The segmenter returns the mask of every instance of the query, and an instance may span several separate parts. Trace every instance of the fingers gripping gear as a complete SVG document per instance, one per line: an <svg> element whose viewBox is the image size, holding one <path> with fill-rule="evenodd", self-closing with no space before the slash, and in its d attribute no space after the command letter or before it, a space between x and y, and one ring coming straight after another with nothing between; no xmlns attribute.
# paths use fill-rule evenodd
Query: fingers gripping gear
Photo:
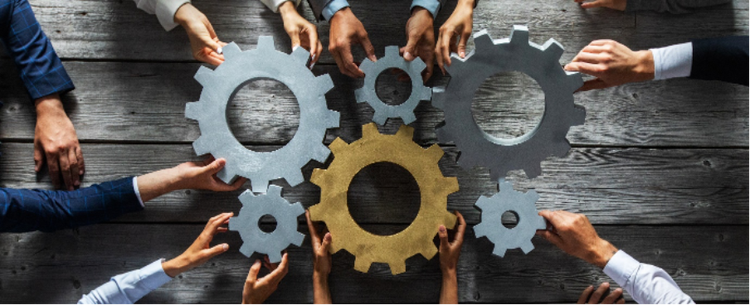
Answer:
<svg viewBox="0 0 750 305"><path fill-rule="evenodd" d="M477 238L485 236L495 245L493 254L503 257L507 249L519 248L527 255L534 247L531 241L536 231L546 229L546 224L544 218L538 215L535 205L540 196L533 190L524 193L514 190L512 184L501 179L499 183L499 192L491 197L481 196L474 205L481 210L481 222L473 227ZM512 228L505 227L502 223L502 215L509 211L515 212L517 216L517 225Z"/></svg>
<svg viewBox="0 0 750 305"><path fill-rule="evenodd" d="M489 167L493 181L505 176L509 170L523 169L529 178L533 178L541 174L540 162L551 155L562 157L569 151L570 145L565 136L571 126L584 124L585 116L585 109L574 104L573 92L583 85L581 74L563 71L559 59L563 52L563 47L553 39L548 40L543 46L528 41L528 29L524 26L514 26L510 39L492 40L485 29L474 35L475 49L463 59L452 54L452 65L446 67L452 78L446 87L433 89L433 106L444 110L445 120L436 131L440 142L453 142L462 151L457 163L466 169L475 166ZM538 82L545 94L545 112L540 122L531 132L514 139L500 139L485 133L475 122L470 108L475 92L485 79L495 74L510 71L520 71L530 76Z"/></svg>
<svg viewBox="0 0 750 305"><path fill-rule="evenodd" d="M329 75L316 76L305 66L309 59L309 53L303 48L296 48L291 55L275 50L272 37L260 36L256 50L241 51L235 43L231 43L222 49L226 60L213 71L205 67L201 67L194 77L203 87L199 101L186 104L186 117L198 121L202 135L192 144L197 155L211 154L216 158L226 158L226 166L216 175L224 182L231 183L239 176L245 177L251 180L253 192L264 193L270 180L284 178L292 187L304 181L300 168L312 160L324 163L330 152L322 142L327 128L339 127L339 113L328 109L326 104L325 93L334 87ZM285 84L293 93L297 99L300 111L300 120L298 129L291 141L281 148L272 152L257 152L246 149L233 135L228 125L226 115L228 103L236 92L247 82L260 79L273 79Z"/></svg>
<svg viewBox="0 0 750 305"><path fill-rule="evenodd" d="M312 175L311 182L321 187L321 202L309 208L311 219L315 221L324 221L333 238L331 245L331 254L343 249L356 256L354 269L367 273L371 264L376 262L389 264L392 274L404 273L406 269L405 260L416 254L420 254L429 260L438 252L432 241L441 224L451 228L455 225L456 217L447 211L447 196L459 190L456 177L443 177L437 162L443 157L443 150L437 145L424 149L413 141L413 128L403 125L395 135L384 135L379 133L375 124L371 123L363 126L363 138L349 144L338 138L329 146L335 156L327 170L315 169ZM417 216L411 224L401 232L387 236L376 235L366 231L357 225L349 212L347 204L347 191L354 176L364 167L379 162L390 162L401 166L412 174L420 188L421 206Z"/></svg>
<svg viewBox="0 0 750 305"><path fill-rule="evenodd" d="M374 110L373 121L380 125L384 125L388 118L401 118L406 125L416 120L414 110L421 101L430 101L432 94L431 89L423 85L421 73L427 66L419 57L410 62L399 55L399 48L396 46L387 46L385 52L385 56L373 62L366 58L361 62L360 69L365 73L364 86L355 91L356 99L358 103L367 102ZM404 102L398 105L389 105L383 102L378 96L376 92L376 82L379 75L384 71L390 69L399 69L406 72L410 77L412 84L412 91L408 99Z"/></svg>
<svg viewBox="0 0 750 305"><path fill-rule="evenodd" d="M239 198L243 205L237 217L230 218L229 225L229 230L238 231L243 241L240 252L249 257L255 252L268 255L270 263L276 263L281 261L281 252L291 244L298 246L302 244L305 235L297 231L297 218L304 213L304 209L300 203L291 204L281 197L281 187L270 185L266 194L256 196L249 190L242 193ZM274 232L268 233L261 230L258 225L259 220L265 215L272 215L276 220L277 224Z"/></svg>

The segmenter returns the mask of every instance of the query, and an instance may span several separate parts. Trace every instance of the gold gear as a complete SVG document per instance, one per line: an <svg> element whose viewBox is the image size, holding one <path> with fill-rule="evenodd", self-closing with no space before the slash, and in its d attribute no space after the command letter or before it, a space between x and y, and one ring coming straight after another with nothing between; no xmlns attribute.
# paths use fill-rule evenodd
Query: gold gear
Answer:
<svg viewBox="0 0 750 305"><path fill-rule="evenodd" d="M387 263L393 275L406 272L405 260L414 255L420 254L429 260L438 252L432 240L441 224L453 229L456 219L455 215L447 211L447 196L459 190L457 179L453 177L444 177L437 164L445 152L436 144L425 150L412 140L414 129L403 124L395 135L384 135L379 133L375 124L371 123L363 126L362 138L349 144L338 137L328 146L334 155L334 159L327 170L315 169L310 180L321 188L321 202L309 208L311 219L315 221L323 221L334 238L331 245L331 254L345 249L356 257L353 269L366 273L374 262ZM418 214L412 223L401 232L387 236L376 235L362 229L352 218L347 205L347 194L351 181L358 172L367 166L379 162L389 162L399 165L410 172L420 188L421 204Z"/></svg>

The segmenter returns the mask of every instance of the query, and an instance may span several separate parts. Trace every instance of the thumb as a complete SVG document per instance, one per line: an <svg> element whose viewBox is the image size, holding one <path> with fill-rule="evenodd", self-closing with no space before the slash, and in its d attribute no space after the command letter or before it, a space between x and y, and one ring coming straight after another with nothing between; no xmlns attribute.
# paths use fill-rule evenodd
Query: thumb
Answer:
<svg viewBox="0 0 750 305"><path fill-rule="evenodd" d="M219 50L221 48L221 44L212 38L208 35L201 35L200 39L203 44L217 53L220 53Z"/></svg>
<svg viewBox="0 0 750 305"><path fill-rule="evenodd" d="M301 41L299 35L299 30L295 30L288 33L291 39L292 50L293 50L301 45Z"/></svg>
<svg viewBox="0 0 750 305"><path fill-rule="evenodd" d="M597 1L587 2L581 3L581 7L585 9L599 7L603 7L604 5L604 1L600 0L595 0Z"/></svg>
<svg viewBox="0 0 750 305"><path fill-rule="evenodd" d="M214 246L208 249L205 249L201 251L205 259L207 260L212 258L227 251L229 249L229 245L225 243Z"/></svg>
<svg viewBox="0 0 750 305"><path fill-rule="evenodd" d="M582 87L577 90L576 92L593 90L596 89L601 89L609 87L610 86L601 79L597 78L596 79L585 81Z"/></svg>
<svg viewBox="0 0 750 305"><path fill-rule="evenodd" d="M33 157L35 165L34 168L35 172L39 172L40 171L43 164L44 156L43 148L39 142L40 141L35 141L34 144L34 150Z"/></svg>
<svg viewBox="0 0 750 305"><path fill-rule="evenodd" d="M204 167L202 172L204 173L208 173L212 175L217 173L225 166L226 162L226 160L222 158L215 160L209 164Z"/></svg>
<svg viewBox="0 0 750 305"><path fill-rule="evenodd" d="M461 36L458 45L458 53L461 58L465 58L466 52L466 47L468 40L471 35L471 32L464 32Z"/></svg>
<svg viewBox="0 0 750 305"><path fill-rule="evenodd" d="M405 60L410 61L414 60L416 58L415 53L416 43L416 39L410 37L408 42L406 46L402 48L402 50L403 56Z"/></svg>
<svg viewBox="0 0 750 305"><path fill-rule="evenodd" d="M256 280L258 275L261 268L261 261L256 259L256 260L252 266L251 265L247 279L249 281L254 281Z"/></svg>
<svg viewBox="0 0 750 305"><path fill-rule="evenodd" d="M440 244L441 248L450 246L450 244L448 238L448 234L446 229L444 225L440 225L438 235L440 240Z"/></svg>
<svg viewBox="0 0 750 305"><path fill-rule="evenodd" d="M326 254L327 253L330 251L330 245L332 241L332 238L330 232L328 234L327 232L323 239L321 246L322 250L324 250Z"/></svg>

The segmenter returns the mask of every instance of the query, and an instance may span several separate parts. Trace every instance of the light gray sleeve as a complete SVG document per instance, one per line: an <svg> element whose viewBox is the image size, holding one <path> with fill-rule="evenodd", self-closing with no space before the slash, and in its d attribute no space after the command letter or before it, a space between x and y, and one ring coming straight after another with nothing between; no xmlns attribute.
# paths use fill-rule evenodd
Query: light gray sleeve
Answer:
<svg viewBox="0 0 750 305"><path fill-rule="evenodd" d="M675 14L687 13L692 11L697 8L698 8L723 4L731 2L733 0L627 0L626 12L645 11L667 12Z"/></svg>

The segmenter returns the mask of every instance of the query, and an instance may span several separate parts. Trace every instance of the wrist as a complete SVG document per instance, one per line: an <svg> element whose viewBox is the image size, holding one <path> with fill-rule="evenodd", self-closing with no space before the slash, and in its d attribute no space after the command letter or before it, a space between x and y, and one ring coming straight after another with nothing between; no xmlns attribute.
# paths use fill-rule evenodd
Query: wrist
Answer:
<svg viewBox="0 0 750 305"><path fill-rule="evenodd" d="M446 280L455 279L457 276L456 268L454 267L447 268L449 267L441 268L442 276L444 281Z"/></svg>
<svg viewBox="0 0 750 305"><path fill-rule="evenodd" d="M636 51L637 64L634 68L634 72L639 76L639 80L644 81L649 80L653 80L655 75L655 67L653 53L651 50Z"/></svg>
<svg viewBox="0 0 750 305"><path fill-rule="evenodd" d="M165 273L169 276L173 278L186 271L189 269L189 260L181 255L177 257L168 261L162 263L162 267Z"/></svg>
<svg viewBox="0 0 750 305"><path fill-rule="evenodd" d="M607 241L602 239L599 239L591 253L591 256L588 262L602 269L605 267L608 262L612 257L618 250L617 248Z"/></svg>
<svg viewBox="0 0 750 305"><path fill-rule="evenodd" d="M329 22L333 22L334 19L339 18L339 19L342 18L349 17L353 16L353 13L349 7L344 7L335 12L331 17L329 21Z"/></svg>
<svg viewBox="0 0 750 305"><path fill-rule="evenodd" d="M475 7L476 3L476 1L474 0L459 0L457 3L457 7L462 7L466 8L467 7L472 9Z"/></svg>
<svg viewBox="0 0 750 305"><path fill-rule="evenodd" d="M323 284L327 284L329 273L325 272L318 271L314 271L313 274L313 281L316 283Z"/></svg>
<svg viewBox="0 0 750 305"><path fill-rule="evenodd" d="M429 20L433 21L433 16L431 12L425 8L420 6L415 6L411 13L411 17L422 17L429 18ZM419 16L422 15L424 16Z"/></svg>
<svg viewBox="0 0 750 305"><path fill-rule="evenodd" d="M286 1L279 5L278 10L278 11L282 17L282 19L289 15L290 14L298 14L295 7L293 2L291 1Z"/></svg>
<svg viewBox="0 0 750 305"><path fill-rule="evenodd" d="M174 15L174 22L179 24L184 27L187 22L188 22L190 18L191 13L190 15L191 10L195 9L190 2L186 2L178 8Z"/></svg>
<svg viewBox="0 0 750 305"><path fill-rule="evenodd" d="M52 94L35 100L35 109L37 114L37 118L48 116L52 115L52 116L66 113L65 112L63 106L58 94Z"/></svg>

